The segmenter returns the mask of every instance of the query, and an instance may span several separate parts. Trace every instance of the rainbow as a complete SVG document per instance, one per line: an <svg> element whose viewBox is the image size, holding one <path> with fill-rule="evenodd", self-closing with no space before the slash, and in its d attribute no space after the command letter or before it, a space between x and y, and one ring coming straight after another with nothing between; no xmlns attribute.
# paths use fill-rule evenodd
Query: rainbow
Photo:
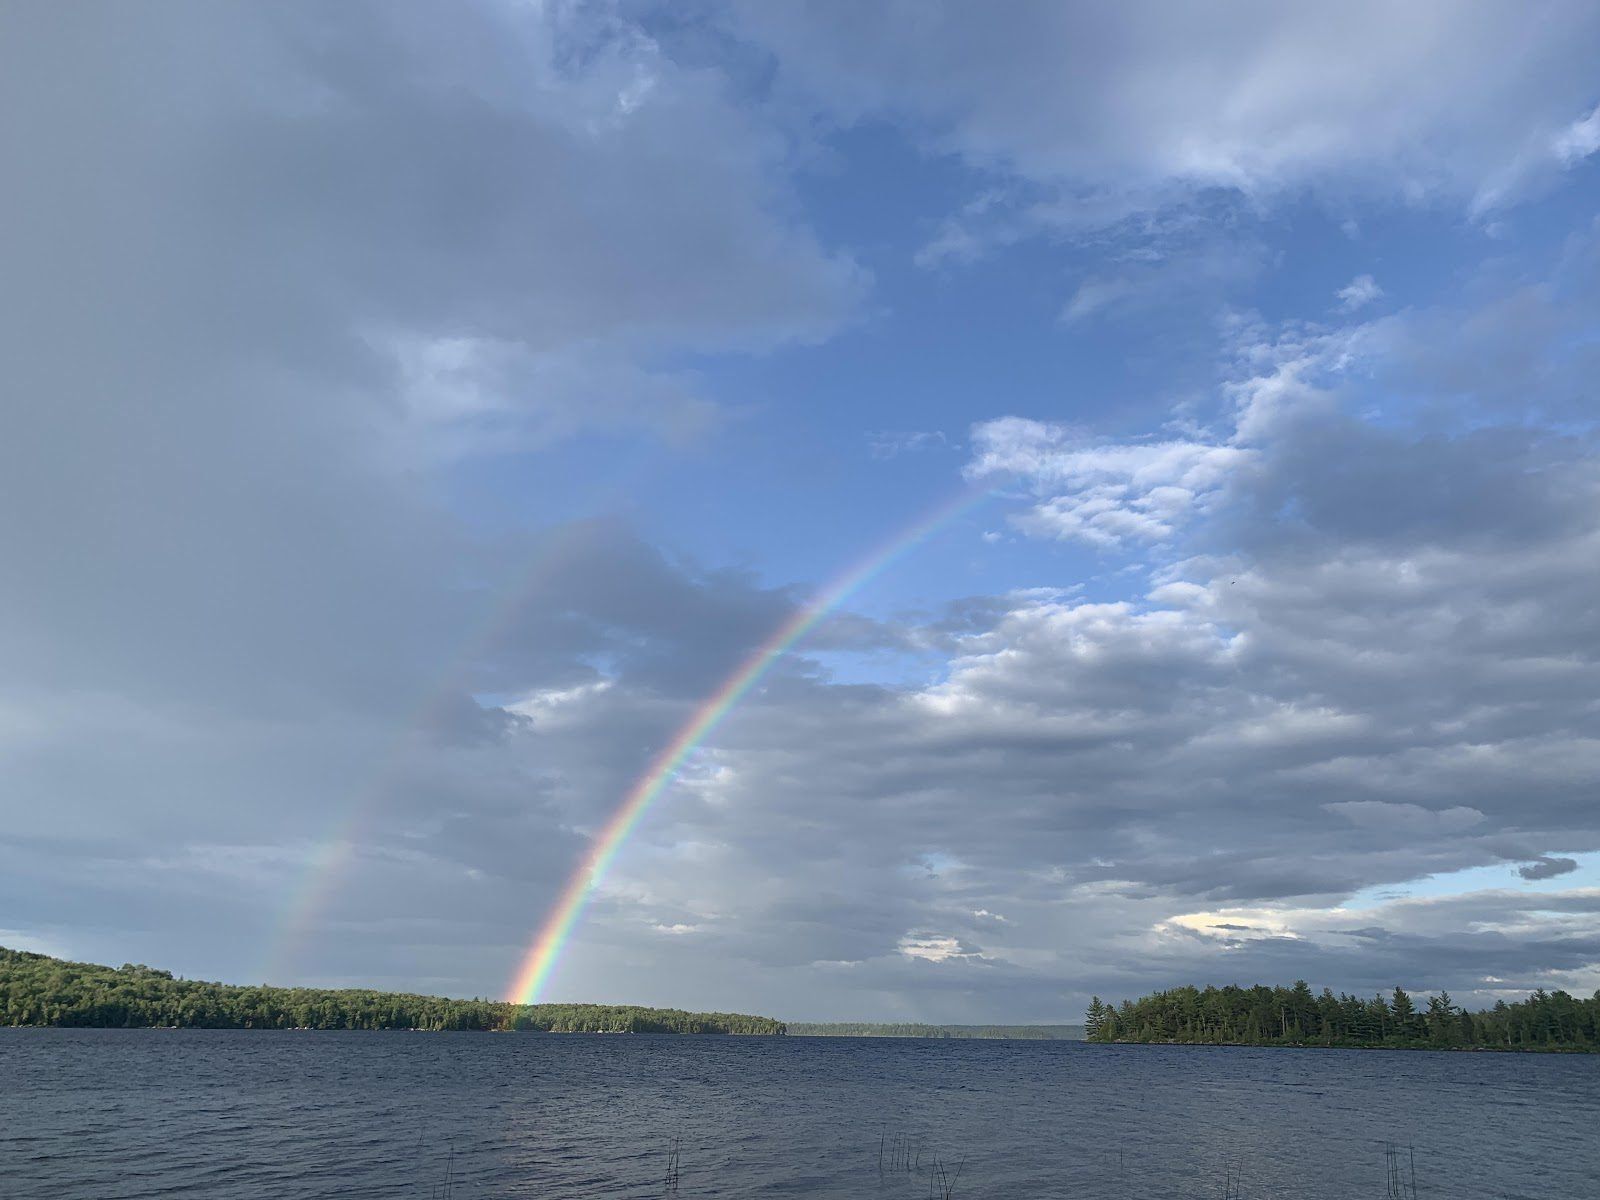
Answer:
<svg viewBox="0 0 1600 1200"><path fill-rule="evenodd" d="M938 528L989 497L990 491L965 491L942 504L850 568L776 629L698 708L652 760L599 831L553 904L507 990L512 1003L535 1003L540 996L586 905L632 832L693 751L776 662L846 598Z"/></svg>
<svg viewBox="0 0 1600 1200"><path fill-rule="evenodd" d="M522 566L515 581L486 607L481 621L466 630L450 660L451 668L401 723L377 774L356 793L348 807L333 812L323 837L313 842L267 943L261 965L260 978L288 978L320 915L325 912L382 814L386 797L404 780L407 741L436 723L451 700L470 691L471 668L476 657L510 631L532 591L566 566L573 555L579 553L594 533L594 522L577 521L558 528Z"/></svg>

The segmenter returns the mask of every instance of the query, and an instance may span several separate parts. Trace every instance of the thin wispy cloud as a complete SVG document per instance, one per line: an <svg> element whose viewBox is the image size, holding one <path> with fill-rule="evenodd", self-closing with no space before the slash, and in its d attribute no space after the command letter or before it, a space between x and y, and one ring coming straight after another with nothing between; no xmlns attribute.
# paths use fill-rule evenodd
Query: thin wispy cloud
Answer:
<svg viewBox="0 0 1600 1200"><path fill-rule="evenodd" d="M1384 295L1383 289L1378 285L1371 275L1365 274L1358 276L1336 293L1340 309L1347 313L1354 312L1375 302Z"/></svg>

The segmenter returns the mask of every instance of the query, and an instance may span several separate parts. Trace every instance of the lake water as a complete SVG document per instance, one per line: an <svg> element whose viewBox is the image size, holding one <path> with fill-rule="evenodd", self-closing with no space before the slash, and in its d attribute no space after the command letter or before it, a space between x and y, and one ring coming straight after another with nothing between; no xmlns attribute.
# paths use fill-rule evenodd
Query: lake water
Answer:
<svg viewBox="0 0 1600 1200"><path fill-rule="evenodd" d="M933 1157L961 1167L954 1198L1221 1198L1227 1171L1241 1174L1241 1199L1379 1200L1386 1195L1384 1141L1413 1146L1423 1200L1596 1200L1600 1195L1600 1057L1094 1045L1080 1043L864 1039L0 1029L0 1196L8 1199L440 1197L448 1175L451 1198L662 1196L672 1139L679 1141L679 1196L927 1197ZM889 1169L897 1134L913 1139L913 1173Z"/></svg>

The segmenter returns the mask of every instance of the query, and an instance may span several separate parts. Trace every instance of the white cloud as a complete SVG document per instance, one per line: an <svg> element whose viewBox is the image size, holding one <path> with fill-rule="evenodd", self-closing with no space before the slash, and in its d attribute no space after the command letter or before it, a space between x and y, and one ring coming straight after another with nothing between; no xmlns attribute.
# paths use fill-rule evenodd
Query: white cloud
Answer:
<svg viewBox="0 0 1600 1200"><path fill-rule="evenodd" d="M1347 285L1335 294L1343 312L1353 312L1374 302L1384 295L1383 290L1368 273L1356 277Z"/></svg>
<svg viewBox="0 0 1600 1200"><path fill-rule="evenodd" d="M1554 153L1563 164L1569 166L1575 165L1600 150L1600 105L1595 109L1560 132L1554 140Z"/></svg>
<svg viewBox="0 0 1600 1200"><path fill-rule="evenodd" d="M869 451L874 458L887 460L905 454L939 450L956 449L944 433L938 430L904 431L883 430L870 432L868 436Z"/></svg>
<svg viewBox="0 0 1600 1200"><path fill-rule="evenodd" d="M960 939L951 936L927 933L909 933L900 939L898 946L900 954L908 958L940 963L969 958L978 957L977 952L965 946Z"/></svg>
<svg viewBox="0 0 1600 1200"><path fill-rule="evenodd" d="M997 13L948 4L733 6L730 22L776 55L780 87L849 121L868 115L902 119L920 130L931 148L960 154L994 178L1021 180L1059 194L1062 208L1102 208L1101 223L1171 203L1173 194L1226 188L1260 200L1308 187L1338 199L1356 193L1409 202L1471 203L1492 188L1506 195L1512 175L1539 169L1527 156L1530 134L1570 155L1588 144L1580 116L1594 106L1591 65L1600 49L1600 20L1582 3L1557 3L1531 22L1517 9L1479 8L1464 22L1459 5L1427 0L1402 6L1366 2L1339 8L1235 6L1219 11L1132 2L1100 14L1061 5L1012 5ZM927 256L970 257L972 218L992 218L992 183L976 213L939 236Z"/></svg>
<svg viewBox="0 0 1600 1200"><path fill-rule="evenodd" d="M1253 452L1246 447L1186 441L1116 444L1098 443L1072 427L1011 416L983 423L972 430L974 455L966 470L970 479L1019 480L1033 490L1047 495L1016 523L1027 531L1108 548L1166 541L1196 512L1206 509L1232 474L1249 462Z"/></svg>

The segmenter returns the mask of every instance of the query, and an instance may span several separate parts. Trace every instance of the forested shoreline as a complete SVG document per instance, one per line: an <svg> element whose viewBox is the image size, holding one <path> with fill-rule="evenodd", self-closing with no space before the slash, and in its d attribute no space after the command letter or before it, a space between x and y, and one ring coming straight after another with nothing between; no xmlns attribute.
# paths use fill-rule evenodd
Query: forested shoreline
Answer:
<svg viewBox="0 0 1600 1200"><path fill-rule="evenodd" d="M1094 996L1086 1015L1086 1037L1090 1042L1504 1050L1600 1052L1600 990L1587 1000L1560 991L1537 990L1522 1002L1497 1002L1492 1009L1473 1012L1457 1006L1445 991L1418 1002L1402 989L1367 999L1326 989L1316 995L1303 979L1290 987L1180 987L1116 1005L1105 1004Z"/></svg>
<svg viewBox="0 0 1600 1200"><path fill-rule="evenodd" d="M1071 1025L941 1025L913 1023L833 1022L824 1023L787 1022L786 1027L788 1034L795 1036L856 1037L889 1037L974 1040L1084 1040L1084 1027Z"/></svg>
<svg viewBox="0 0 1600 1200"><path fill-rule="evenodd" d="M0 947L0 1025L66 1027L470 1031L526 1031L560 1033L637 1033L782 1035L784 1023L760 1016L593 1004L516 1004L478 999L468 1000L360 989L323 989L233 985L176 978L169 972L129 963L120 968L76 962Z"/></svg>

